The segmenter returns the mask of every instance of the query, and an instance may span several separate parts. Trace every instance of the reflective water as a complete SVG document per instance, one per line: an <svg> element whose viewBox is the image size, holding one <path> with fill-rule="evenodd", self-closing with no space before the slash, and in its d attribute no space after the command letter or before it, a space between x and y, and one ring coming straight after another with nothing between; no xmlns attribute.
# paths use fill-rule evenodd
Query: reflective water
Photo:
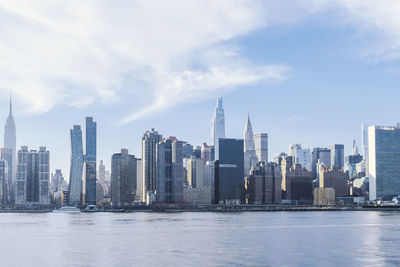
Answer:
<svg viewBox="0 0 400 267"><path fill-rule="evenodd" d="M335 212L225 213L151 213L33 214L0 214L0 266L164 266L177 265L214 266L238 265L255 266L381 266L400 265L400 212L362 212L345 211Z"/></svg>

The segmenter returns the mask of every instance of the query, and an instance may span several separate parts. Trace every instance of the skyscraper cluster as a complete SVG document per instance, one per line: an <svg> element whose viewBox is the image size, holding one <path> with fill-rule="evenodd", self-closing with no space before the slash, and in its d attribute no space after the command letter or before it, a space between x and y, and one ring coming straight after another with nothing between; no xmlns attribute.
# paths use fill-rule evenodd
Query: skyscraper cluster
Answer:
<svg viewBox="0 0 400 267"><path fill-rule="evenodd" d="M111 205L128 205L138 202L146 203L229 204L268 204L272 203L299 204L330 204L362 201L361 198L372 199L384 196L386 191L392 196L396 195L400 188L396 183L395 169L387 167L383 174L372 162L393 165L398 160L394 151L390 160L381 156L385 149L389 149L388 142L394 142L393 135L388 135L386 147L377 149L378 145L371 145L376 138L373 133L366 132L366 126L362 125L362 156L354 139L352 153L345 157L344 144L335 144L323 147L308 148L296 143L290 144L288 152L276 154L272 163L268 159L268 133L254 134L249 115L245 123L243 139L226 138L225 127L225 115L222 99L218 97L211 124L211 145L204 143L200 146L195 146L172 136L165 138L153 128L145 132L142 139L142 159L136 158L125 150L113 155L112 161L111 186ZM386 183L380 176L389 176L394 180ZM369 194L371 186L376 188L376 193ZM368 173L376 175L376 180L371 179ZM381 137L387 132L377 131ZM127 185L121 190L123 184ZM368 155L367 159L363 155Z"/></svg>
<svg viewBox="0 0 400 267"><path fill-rule="evenodd" d="M79 207L98 205L129 206L140 203L153 204L272 204L310 204L323 205L360 202L364 199L374 201L388 201L400 195L400 126L361 126L361 155L354 139L351 154L346 156L343 144L309 148L297 143L290 144L288 152L276 154L273 161L269 161L268 133L254 133L249 114L244 126L243 139L227 138L225 130L225 115L222 98L218 97L211 124L211 144L203 143L199 147L172 136L165 137L154 129L147 130L142 137L142 155L139 159L124 149L111 156L111 173L107 171L103 160L97 167L97 124L92 117L86 117L84 128L75 124L70 131L70 144L71 150L69 179L65 179L60 169L50 173L50 152L43 145L37 150L30 150L24 145L16 152L16 129L12 111L11 99L4 137L4 146L1 150L0 169L0 204L22 206L60 204Z"/></svg>

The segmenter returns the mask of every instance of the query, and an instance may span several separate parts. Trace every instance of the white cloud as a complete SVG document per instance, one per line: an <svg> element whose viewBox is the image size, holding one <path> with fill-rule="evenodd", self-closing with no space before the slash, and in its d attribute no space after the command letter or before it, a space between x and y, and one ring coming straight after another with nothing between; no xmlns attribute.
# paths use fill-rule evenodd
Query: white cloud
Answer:
<svg viewBox="0 0 400 267"><path fill-rule="evenodd" d="M1 21L0 34L0 72L1 88L7 92L11 87L18 99L26 104L27 112L46 112L58 103L68 103L77 107L83 107L97 101L108 102L118 100L119 92L126 90L139 91L150 96L154 103L124 120L125 122L176 104L183 100L199 97L210 91L227 88L232 88L267 79L282 79L284 68L280 66L253 66L248 62L242 66L233 66L231 62L242 62L243 60L233 47L221 47L220 43L235 37L243 35L264 25L262 4L256 1L98 1L65 1L61 2L47 1L5 1L0 4L0 17ZM123 88L126 76L134 85L137 81L146 86ZM214 52L214 58L209 57L210 51Z"/></svg>
<svg viewBox="0 0 400 267"><path fill-rule="evenodd" d="M117 102L124 90L145 96L153 103L135 103L131 106L145 106L141 110L126 110L133 113L124 119L125 123L184 101L206 97L216 90L226 90L264 81L281 81L289 68L282 65L254 65L241 56L237 47L228 44L230 39L243 36L257 29L275 24L295 24L313 14L324 12L337 12L344 21L363 31L371 32L384 40L369 53L385 58L398 58L400 49L400 2L385 0L378 1L368 0L250 1L239 0L235 1L178 0L164 1L122 1L90 0L86 1L12 0L0 2L0 87L5 93L12 89L18 100L27 107L26 112L42 113L48 111L57 103L68 103L77 107L84 107L95 102Z"/></svg>

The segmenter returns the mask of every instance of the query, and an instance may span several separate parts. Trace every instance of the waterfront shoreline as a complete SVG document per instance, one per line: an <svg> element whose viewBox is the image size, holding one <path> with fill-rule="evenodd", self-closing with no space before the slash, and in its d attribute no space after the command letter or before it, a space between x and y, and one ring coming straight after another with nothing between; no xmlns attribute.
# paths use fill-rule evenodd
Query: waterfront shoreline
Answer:
<svg viewBox="0 0 400 267"><path fill-rule="evenodd" d="M194 212L198 213L205 212L212 212L221 213L228 212L232 213L251 212L313 212L336 211L400 211L400 206L246 206L228 206L230 205L222 206L216 206L184 207L159 206L139 207L132 207L116 209L100 209L93 211L80 210L84 213L131 213L138 212L161 213L175 213ZM58 210L56 209L26 210L19 209L11 209L7 210L0 210L0 213L51 213Z"/></svg>

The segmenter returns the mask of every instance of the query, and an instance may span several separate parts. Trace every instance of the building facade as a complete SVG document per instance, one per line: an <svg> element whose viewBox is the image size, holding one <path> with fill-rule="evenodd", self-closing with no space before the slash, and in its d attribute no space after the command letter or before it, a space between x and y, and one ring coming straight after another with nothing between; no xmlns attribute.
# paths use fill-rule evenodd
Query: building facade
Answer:
<svg viewBox="0 0 400 267"><path fill-rule="evenodd" d="M335 167L339 170L342 170L344 166L344 145L339 144L335 144L328 147L330 149L331 153L331 165L329 165Z"/></svg>
<svg viewBox="0 0 400 267"><path fill-rule="evenodd" d="M9 114L7 118L4 130L4 149L5 147L4 155L2 152L2 159L6 160L8 165L8 181L10 192L10 202L14 202L14 185L16 180L17 164L16 136L16 128L15 123L12 112L12 106L11 95L10 97L9 110Z"/></svg>
<svg viewBox="0 0 400 267"><path fill-rule="evenodd" d="M368 129L368 165L369 187L369 194L370 200L375 200L379 199L386 200L391 200L392 197L400 195L400 128L394 127L370 126Z"/></svg>
<svg viewBox="0 0 400 267"><path fill-rule="evenodd" d="M331 166L331 151L327 148L326 148L317 147L313 149L312 154L312 171L313 179L316 179L318 174L317 175L318 171L317 164L319 163L329 167Z"/></svg>
<svg viewBox="0 0 400 267"><path fill-rule="evenodd" d="M290 144L289 148L289 152L288 155L294 157L295 159L295 163L298 164L302 165L302 167L310 171L312 170L312 166L311 155L310 151L308 148L304 148L304 150L300 144Z"/></svg>
<svg viewBox="0 0 400 267"><path fill-rule="evenodd" d="M221 138L219 141L219 160L215 162L215 203L219 204L222 203L228 203L232 202L239 203L244 200L244 179L243 175L244 171L244 139L233 139Z"/></svg>
<svg viewBox="0 0 400 267"><path fill-rule="evenodd" d="M7 203L8 185L8 170L7 161L1 159L0 162L0 204L3 208Z"/></svg>
<svg viewBox="0 0 400 267"><path fill-rule="evenodd" d="M112 158L111 171L111 200L114 205L131 204L135 201L136 197L137 177L137 160L134 155L129 154L127 149L122 149L120 153L113 154Z"/></svg>
<svg viewBox="0 0 400 267"><path fill-rule="evenodd" d="M49 151L46 150L46 147L40 147L39 151L34 150L28 151L28 146L22 146L18 153L18 168L17 175L16 198L16 204L20 205L30 203L36 203L42 205L46 205L50 204L49 187L50 174L49 171Z"/></svg>
<svg viewBox="0 0 400 267"><path fill-rule="evenodd" d="M320 173L319 180L319 187L322 188L333 188L335 191L335 196L338 197L345 197L350 195L349 176L348 172L344 172L339 170L334 167L329 168L327 167L322 167L320 170L319 175Z"/></svg>
<svg viewBox="0 0 400 267"><path fill-rule="evenodd" d="M157 145L162 139L162 135L153 129L145 133L142 139L142 180L143 178L142 187L142 201L146 203L147 192L155 193L157 185L156 183L157 165L157 150L156 152Z"/></svg>
<svg viewBox="0 0 400 267"><path fill-rule="evenodd" d="M70 132L70 143L71 147L70 166L69 189L68 198L68 204L72 206L76 206L81 205L82 185L82 180L84 160L83 149L82 134L81 125L74 125Z"/></svg>
<svg viewBox="0 0 400 267"><path fill-rule="evenodd" d="M104 186L105 184L106 178L105 173L106 169L105 171L105 166L103 162L103 160L100 160L99 166L98 169L98 182L102 185Z"/></svg>
<svg viewBox="0 0 400 267"><path fill-rule="evenodd" d="M219 97L217 101L217 105L214 111L214 113L211 124L211 146L214 146L215 152L214 158L217 160L219 159L219 141L217 141L221 138L225 138L225 119L223 106L222 97Z"/></svg>
<svg viewBox="0 0 400 267"><path fill-rule="evenodd" d="M97 123L93 121L93 117L86 117L85 126L86 126L85 135L85 147L84 166L84 170L83 191L84 195L83 200L84 198L85 205L96 205L96 184L97 178L96 158L97 152L96 154L97 136Z"/></svg>
<svg viewBox="0 0 400 267"><path fill-rule="evenodd" d="M260 204L281 203L281 194L282 174L279 166L275 163L269 163L259 162L256 166L252 168L250 177L247 180L246 187L247 185L247 198L249 204Z"/></svg>
<svg viewBox="0 0 400 267"><path fill-rule="evenodd" d="M188 162L187 172L188 184L190 186L193 188L197 188L196 187L200 188L204 187L204 164L202 159L199 159L194 156L192 156Z"/></svg>
<svg viewBox="0 0 400 267"><path fill-rule="evenodd" d="M267 163L268 161L268 134L266 133L261 133L259 134L255 134L254 137L255 152L258 160L258 162L262 162Z"/></svg>
<svg viewBox="0 0 400 267"><path fill-rule="evenodd" d="M286 163L282 165L282 198L291 202L292 203L311 203L313 198L312 187L312 173L304 168L299 164L295 164L291 165Z"/></svg>
<svg viewBox="0 0 400 267"><path fill-rule="evenodd" d="M246 176L250 174L250 172L251 168L256 166L258 159L256 153L254 141L254 139L252 127L249 116L248 117L245 125L244 132L244 176Z"/></svg>
<svg viewBox="0 0 400 267"><path fill-rule="evenodd" d="M157 144L156 183L156 198L159 203L183 203L183 178L184 174L183 169L183 146L184 142L178 140L174 137L168 137Z"/></svg>

